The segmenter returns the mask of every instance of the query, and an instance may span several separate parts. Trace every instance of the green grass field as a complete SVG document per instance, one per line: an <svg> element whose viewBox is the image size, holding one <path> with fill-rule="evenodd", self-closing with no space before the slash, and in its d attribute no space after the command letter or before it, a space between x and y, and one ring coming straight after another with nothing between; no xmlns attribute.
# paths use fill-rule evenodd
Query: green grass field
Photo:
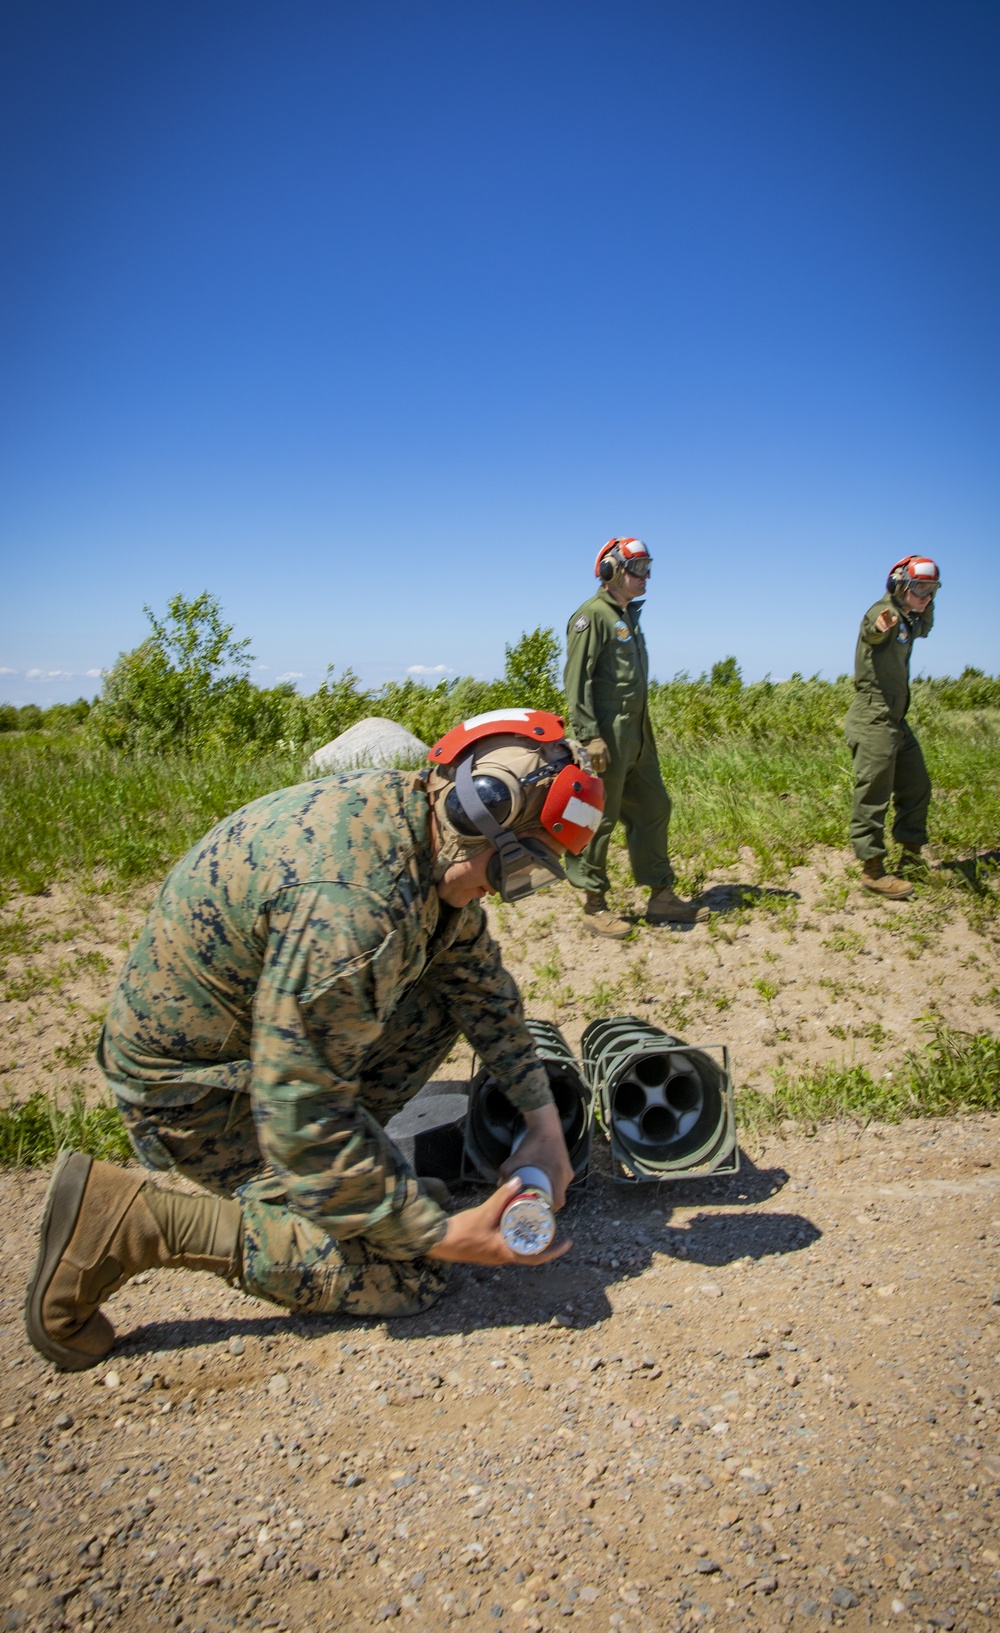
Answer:
<svg viewBox="0 0 1000 1633"><path fill-rule="evenodd" d="M676 681L653 692L652 710L666 783L673 800L672 849L686 884L697 884L711 869L734 862L744 846L754 853L759 879L776 878L819 846L846 847L852 770L839 727L850 696L845 683L795 680L728 690L700 682ZM302 779L303 749L257 753L208 747L197 753L116 752L81 730L0 734L0 882L31 892L69 875L119 888L157 880L216 820L264 792ZM960 708L945 700L944 682L916 686L912 720L921 740L933 780L932 843L943 858L967 859L994 850L1000 842L1000 707Z"/></svg>

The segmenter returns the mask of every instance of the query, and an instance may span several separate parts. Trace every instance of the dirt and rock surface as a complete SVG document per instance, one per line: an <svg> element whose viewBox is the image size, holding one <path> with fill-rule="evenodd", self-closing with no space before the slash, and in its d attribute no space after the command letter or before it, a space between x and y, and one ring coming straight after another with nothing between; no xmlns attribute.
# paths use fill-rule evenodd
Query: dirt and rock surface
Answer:
<svg viewBox="0 0 1000 1633"><path fill-rule="evenodd" d="M9 1277L0 1314L0 1609L7 1628L359 1629L375 1624L548 1633L569 1623L602 1633L875 1626L984 1630L998 1626L1000 1599L1000 1117L774 1133L745 1146L741 1173L659 1187L615 1184L599 1143L589 1184L562 1215L576 1244L566 1259L537 1271L459 1269L439 1306L410 1323L290 1317L204 1276L158 1271L127 1285L109 1305L121 1339L108 1363L88 1375L57 1375L25 1345L19 1309L47 1175L20 1169L0 1176ZM739 894L736 874L708 881L712 920L685 931L639 929L634 941L612 946L584 936L570 903L556 891L495 919L530 1013L558 1020L572 1044L593 1015L638 1012L697 1041L729 1041L738 1083L766 1088L773 1072L841 1058L886 1071L929 1013L963 1030L997 1029L997 959L991 928L939 893L894 908L857 898L838 858L822 857L767 894ZM66 891L6 904L1 1070L19 1100L34 1087L98 1086L86 1053L116 967L141 920L142 903ZM462 1075L469 1051L459 1049L446 1070Z"/></svg>

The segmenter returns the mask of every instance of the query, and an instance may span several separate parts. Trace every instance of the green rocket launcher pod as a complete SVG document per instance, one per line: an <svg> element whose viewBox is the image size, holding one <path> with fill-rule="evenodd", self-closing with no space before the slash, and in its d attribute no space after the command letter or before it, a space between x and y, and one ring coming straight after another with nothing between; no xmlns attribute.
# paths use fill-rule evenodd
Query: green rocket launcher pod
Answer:
<svg viewBox="0 0 1000 1633"><path fill-rule="evenodd" d="M695 1047L638 1018L627 1016L591 1023L584 1032L581 1047L584 1076L597 1099L600 1119L610 1139L617 1180L634 1182L687 1178L708 1173L737 1173L740 1164L728 1049L723 1044Z"/></svg>
<svg viewBox="0 0 1000 1633"><path fill-rule="evenodd" d="M535 1043L538 1056L547 1072L574 1172L574 1186L585 1181L590 1159L593 1119L593 1094L560 1030L548 1021L527 1019L526 1025ZM471 1082L464 1138L463 1177L497 1183L499 1167L511 1153L514 1141L524 1126L523 1120L485 1066L478 1071Z"/></svg>

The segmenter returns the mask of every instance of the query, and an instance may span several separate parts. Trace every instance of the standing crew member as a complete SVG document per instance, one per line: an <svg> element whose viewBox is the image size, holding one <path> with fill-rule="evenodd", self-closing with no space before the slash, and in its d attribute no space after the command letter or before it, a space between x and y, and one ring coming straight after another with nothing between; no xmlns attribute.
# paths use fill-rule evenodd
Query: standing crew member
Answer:
<svg viewBox="0 0 1000 1633"><path fill-rule="evenodd" d="M630 923L607 909L607 856L611 835L618 820L623 821L634 879L651 890L645 916L649 923L692 922L705 913L673 893L674 873L668 857L668 831L671 803L664 787L647 707L648 654L638 620L653 561L647 547L639 538L612 538L599 552L594 571L602 586L569 619L564 683L571 729L588 750L593 770L605 780L604 818L586 851L566 862L569 882L585 892L586 925L594 933L620 939L629 933Z"/></svg>
<svg viewBox="0 0 1000 1633"><path fill-rule="evenodd" d="M524 1118L527 1133L506 1170L533 1164L551 1177L554 1206L562 1206L572 1170L547 1076L524 1024L519 995L489 935L480 899L493 891L512 901L562 877L562 849L583 848L600 819L604 792L554 715L512 708L465 722L435 745L427 772L374 771L324 778L267 795L222 821L175 867L163 886L113 994L97 1052L138 1156L147 1167L178 1172L217 1194L196 1196L153 1185L134 1172L72 1152L60 1156L49 1188L37 1263L25 1299L28 1336L38 1351L67 1371L96 1365L112 1347L114 1330L99 1306L122 1282L154 1265L206 1270L289 1309L372 1315L416 1314L440 1295L446 1261L488 1264L518 1262L499 1232L500 1216L519 1186L509 1179L484 1205L447 1217L380 1126L423 1085L463 1032ZM566 1243L530 1260L538 1263L565 1251Z"/></svg>
<svg viewBox="0 0 1000 1633"><path fill-rule="evenodd" d="M901 900L912 894L912 882L885 871L885 819L891 797L896 802L892 836L902 847L901 868L905 871L920 866L922 846L927 842L927 815L932 789L920 746L905 718L910 701L909 674L913 641L928 636L934 620L934 598L940 586L940 571L932 559L910 555L895 564L888 577L885 595L868 610L861 623L855 661L855 696L846 717L844 730L854 763L854 789L850 833L856 856L862 863L862 887L890 899Z"/></svg>

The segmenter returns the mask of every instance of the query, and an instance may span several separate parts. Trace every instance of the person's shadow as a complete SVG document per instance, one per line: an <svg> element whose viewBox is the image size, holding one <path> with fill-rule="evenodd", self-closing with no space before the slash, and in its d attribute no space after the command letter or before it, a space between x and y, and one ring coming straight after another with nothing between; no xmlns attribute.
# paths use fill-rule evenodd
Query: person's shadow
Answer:
<svg viewBox="0 0 1000 1633"><path fill-rule="evenodd" d="M952 873L957 880L979 895L987 895L990 885L990 877L1000 865L1000 849L978 854L971 858L959 858L942 861L939 865L939 871Z"/></svg>
<svg viewBox="0 0 1000 1633"><path fill-rule="evenodd" d="M707 908L714 914L723 915L745 908L752 908L764 902L797 902L801 900L800 893L791 889L780 889L776 887L751 885L742 883L729 883L711 886L697 897L697 906Z"/></svg>
<svg viewBox="0 0 1000 1633"><path fill-rule="evenodd" d="M593 1327L613 1314L608 1289L640 1276L659 1256L714 1270L742 1259L758 1260L800 1252L820 1238L819 1228L805 1216L790 1212L754 1213L755 1206L778 1193L790 1177L783 1168L759 1168L743 1153L739 1174L710 1175L663 1183L613 1184L607 1176L594 1171L588 1184L571 1195L559 1219L562 1234L574 1238L569 1255L536 1268L454 1266L445 1296L419 1316L385 1320L388 1335L393 1339L472 1334L496 1328L556 1326L578 1329ZM122 1356L179 1351L195 1345L223 1345L235 1338L278 1336L291 1330L306 1340L381 1324L382 1317L263 1312L245 1317L201 1317L146 1324L123 1337L115 1351ZM472 1205L487 1193L485 1187L462 1186L454 1201L460 1207ZM674 1209L704 1208L686 1226L672 1226L669 1221ZM615 1218L609 1229L609 1204ZM740 1211L713 1212L714 1207Z"/></svg>
<svg viewBox="0 0 1000 1633"><path fill-rule="evenodd" d="M781 1191L789 1177L783 1168L758 1168L744 1153L739 1174L705 1176L667 1183L616 1185L596 1174L589 1185L572 1194L559 1220L564 1233L573 1237L574 1247L566 1257L535 1269L460 1267L451 1292L439 1305L411 1322L388 1323L391 1336L403 1338L409 1333L469 1334L490 1327L555 1325L579 1329L595 1326L613 1313L607 1289L643 1274L659 1255L714 1270L741 1259L758 1260L800 1252L819 1239L821 1230L804 1215L788 1212L755 1213L753 1207ZM676 1208L737 1208L738 1212L701 1212L685 1227L670 1226L669 1217ZM609 1235L606 1216L609 1199L616 1219Z"/></svg>

